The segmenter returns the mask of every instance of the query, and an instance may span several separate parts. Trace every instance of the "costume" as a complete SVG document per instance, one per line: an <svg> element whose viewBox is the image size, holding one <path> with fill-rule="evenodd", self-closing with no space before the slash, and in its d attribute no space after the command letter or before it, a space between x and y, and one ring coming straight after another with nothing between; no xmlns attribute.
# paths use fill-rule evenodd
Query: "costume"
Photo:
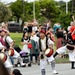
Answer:
<svg viewBox="0 0 75 75"><path fill-rule="evenodd" d="M62 47L57 49L55 54L54 55L55 58L58 54L66 53L64 52L68 51L69 57L69 61L73 62L72 63L72 64L71 68L74 69L75 56L75 51L74 47L75 43L75 40L72 39L71 33L70 32L67 36L67 44L66 45Z"/></svg>
<svg viewBox="0 0 75 75"><path fill-rule="evenodd" d="M51 66L54 74L58 74L55 69L55 61L53 55L49 56L51 57L46 57L45 52L46 49L50 47L50 45L53 45L55 43L49 39L48 40L45 36L43 39L39 38L39 43L40 55L40 67L42 75L45 75L45 68L47 60L48 60L49 64L51 61ZM39 33L44 33L42 31Z"/></svg>
<svg viewBox="0 0 75 75"><path fill-rule="evenodd" d="M3 47L4 46L5 49L5 52L4 52L7 55L7 60L4 63L6 67L12 67L11 63L9 62L9 56L8 53L11 43L13 43L13 40L10 38L10 36L7 36L5 35L6 36L0 37L0 41ZM14 50L14 55L12 56L13 58L17 58L17 60L18 60L21 66L24 66L24 64L19 54L16 50ZM7 42L9 46L7 47L7 45L5 41L7 41ZM1 45L0 48L2 48ZM9 47L9 48L8 47Z"/></svg>

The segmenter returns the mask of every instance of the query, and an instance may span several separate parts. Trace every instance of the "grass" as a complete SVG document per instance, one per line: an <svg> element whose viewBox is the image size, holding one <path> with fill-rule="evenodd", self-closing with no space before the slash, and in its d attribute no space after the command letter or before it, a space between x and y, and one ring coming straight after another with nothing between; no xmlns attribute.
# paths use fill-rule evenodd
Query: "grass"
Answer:
<svg viewBox="0 0 75 75"><path fill-rule="evenodd" d="M14 40L15 40L15 45L17 45L22 49L21 41L22 35L22 33L10 33L11 38ZM68 63L69 61L69 59L67 58L58 58L60 59L56 59L56 63ZM56 50L56 45L55 47L56 43L54 46L54 50Z"/></svg>
<svg viewBox="0 0 75 75"><path fill-rule="evenodd" d="M18 45L21 49L22 47L21 42L22 34L23 33L10 33L11 38L14 40L15 40L15 45Z"/></svg>
<svg viewBox="0 0 75 75"><path fill-rule="evenodd" d="M56 63L69 63L69 61L70 63L69 58L57 58L59 59L55 59Z"/></svg>

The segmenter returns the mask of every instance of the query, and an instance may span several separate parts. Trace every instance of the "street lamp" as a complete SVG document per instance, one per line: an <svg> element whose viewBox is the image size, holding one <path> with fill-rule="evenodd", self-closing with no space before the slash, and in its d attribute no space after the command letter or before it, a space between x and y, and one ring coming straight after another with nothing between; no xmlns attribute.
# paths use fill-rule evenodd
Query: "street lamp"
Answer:
<svg viewBox="0 0 75 75"><path fill-rule="evenodd" d="M33 2L33 17L35 20L35 0Z"/></svg>
<svg viewBox="0 0 75 75"><path fill-rule="evenodd" d="M24 3L26 2L23 2L28 0L22 0L22 4L23 10L23 19L25 16L25 7Z"/></svg>
<svg viewBox="0 0 75 75"><path fill-rule="evenodd" d="M66 15L68 12L68 2L66 2Z"/></svg>
<svg viewBox="0 0 75 75"><path fill-rule="evenodd" d="M25 13L24 6L24 0L22 0L22 4L23 10L23 19L24 17L24 11Z"/></svg>
<svg viewBox="0 0 75 75"><path fill-rule="evenodd" d="M71 0L64 0L62 1L66 2L66 15L68 12L68 2Z"/></svg>

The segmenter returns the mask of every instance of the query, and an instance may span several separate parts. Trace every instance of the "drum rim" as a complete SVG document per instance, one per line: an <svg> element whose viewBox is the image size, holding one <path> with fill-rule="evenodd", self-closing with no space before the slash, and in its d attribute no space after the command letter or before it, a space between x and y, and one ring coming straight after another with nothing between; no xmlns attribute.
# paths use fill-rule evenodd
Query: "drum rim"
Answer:
<svg viewBox="0 0 75 75"><path fill-rule="evenodd" d="M13 56L14 54L14 49L13 48L8 50L10 51L8 52L13 51L13 55L11 54L9 54L9 56Z"/></svg>
<svg viewBox="0 0 75 75"><path fill-rule="evenodd" d="M7 55L3 52L0 52L1 55L1 53L4 54L4 58L2 59L1 59L4 63L7 59ZM6 58L4 61L5 56Z"/></svg>

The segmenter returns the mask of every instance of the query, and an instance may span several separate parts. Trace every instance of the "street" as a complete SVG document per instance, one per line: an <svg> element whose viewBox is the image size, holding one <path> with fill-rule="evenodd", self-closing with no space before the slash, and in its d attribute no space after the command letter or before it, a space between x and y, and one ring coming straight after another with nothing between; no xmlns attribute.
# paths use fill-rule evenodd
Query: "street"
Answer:
<svg viewBox="0 0 75 75"><path fill-rule="evenodd" d="M71 64L69 63L65 63L67 64L56 64L56 69L59 74L57 75L74 75L75 73L75 69L71 69ZM40 69L40 65L39 67L36 63L36 65L34 64L30 67L21 68L23 67L17 67L17 69L19 69L23 75L41 75ZM53 75L50 63L49 65L46 65L46 75ZM14 69L16 68L12 68L12 70Z"/></svg>

